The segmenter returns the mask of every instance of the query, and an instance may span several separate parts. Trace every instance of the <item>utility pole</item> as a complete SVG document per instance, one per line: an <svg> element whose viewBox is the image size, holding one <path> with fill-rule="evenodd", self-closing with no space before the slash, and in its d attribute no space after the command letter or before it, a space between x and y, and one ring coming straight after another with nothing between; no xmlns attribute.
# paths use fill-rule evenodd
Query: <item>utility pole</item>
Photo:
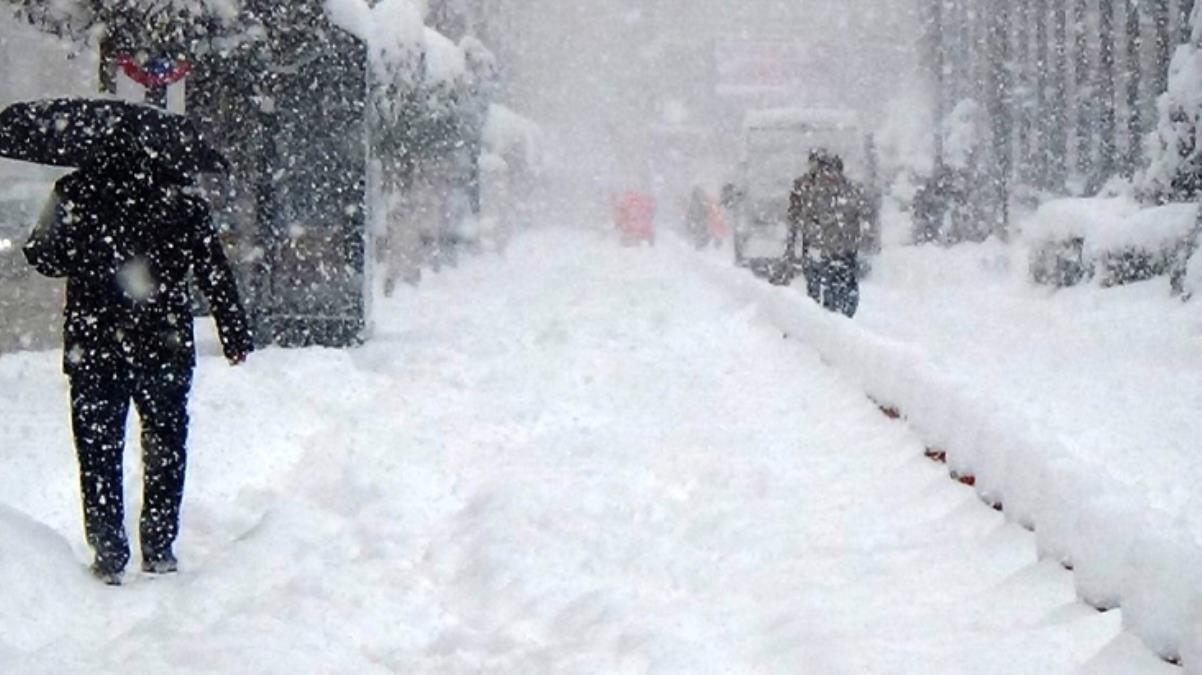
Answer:
<svg viewBox="0 0 1202 675"><path fill-rule="evenodd" d="M1168 75L1173 47L1171 28L1170 0L1150 0L1152 22L1155 30L1155 44L1156 64L1153 72L1152 93L1157 96L1167 91Z"/></svg>

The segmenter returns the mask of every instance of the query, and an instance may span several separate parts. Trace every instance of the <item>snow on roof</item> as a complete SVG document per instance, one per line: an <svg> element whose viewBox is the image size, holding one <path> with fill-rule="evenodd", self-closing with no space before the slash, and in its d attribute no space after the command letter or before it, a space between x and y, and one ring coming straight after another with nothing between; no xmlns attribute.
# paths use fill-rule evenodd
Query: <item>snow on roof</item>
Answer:
<svg viewBox="0 0 1202 675"><path fill-rule="evenodd" d="M790 107L750 111L744 116L743 129L785 129L801 127L813 127L851 130L861 128L859 116L856 112L850 110L815 108Z"/></svg>

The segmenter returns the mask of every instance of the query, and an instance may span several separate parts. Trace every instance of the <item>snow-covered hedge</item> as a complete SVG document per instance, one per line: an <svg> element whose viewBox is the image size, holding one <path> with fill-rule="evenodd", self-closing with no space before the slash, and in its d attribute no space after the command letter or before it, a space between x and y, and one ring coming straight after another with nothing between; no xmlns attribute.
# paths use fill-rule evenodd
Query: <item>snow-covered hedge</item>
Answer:
<svg viewBox="0 0 1202 675"><path fill-rule="evenodd" d="M1047 202L1022 226L1023 236L1029 247L1031 276L1036 282L1058 286L1072 285L1089 278L1096 278L1102 285L1107 286L1143 280L1172 271L1187 256L1188 241L1196 220L1197 204L1175 204L1145 209L1128 196L1084 199L1060 199Z"/></svg>
<svg viewBox="0 0 1202 675"><path fill-rule="evenodd" d="M1124 625L1160 656L1202 666L1202 543L1195 532L1125 483L1108 468L1077 454L1020 409L992 397L987 389L965 384L942 372L930 355L909 346L887 340L841 317L823 311L795 290L774 288L711 258L699 266L719 289L756 308L767 322L817 349L825 360L859 382L867 395L886 407L898 410L927 445L945 452L950 471L975 478L975 489L986 503L1003 505L1007 519L1034 530L1039 556L1074 567L1077 592L1084 601L1101 608L1122 607Z"/></svg>

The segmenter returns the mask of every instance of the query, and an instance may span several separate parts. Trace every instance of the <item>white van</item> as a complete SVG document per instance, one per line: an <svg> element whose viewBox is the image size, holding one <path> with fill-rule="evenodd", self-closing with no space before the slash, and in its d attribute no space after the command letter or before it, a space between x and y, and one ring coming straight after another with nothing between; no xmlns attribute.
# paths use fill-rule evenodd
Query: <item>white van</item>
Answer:
<svg viewBox="0 0 1202 675"><path fill-rule="evenodd" d="M743 122L740 163L736 182L741 199L735 214L735 257L739 264L752 264L756 260L779 260L785 249L789 201L794 181L808 170L808 156L813 149L823 148L838 155L843 161L847 175L871 191L875 191L876 169L871 137L864 132L858 115L853 111L802 108L783 108L753 111L747 114Z"/></svg>

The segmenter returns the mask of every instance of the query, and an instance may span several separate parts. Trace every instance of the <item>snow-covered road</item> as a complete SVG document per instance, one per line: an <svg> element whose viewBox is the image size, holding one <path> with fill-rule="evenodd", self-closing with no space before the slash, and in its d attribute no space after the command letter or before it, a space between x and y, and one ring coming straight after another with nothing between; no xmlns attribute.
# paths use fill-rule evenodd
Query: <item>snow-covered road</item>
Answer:
<svg viewBox="0 0 1202 675"><path fill-rule="evenodd" d="M1076 602L1069 573L1036 559L1032 536L981 504L972 490L948 480L946 470L923 459L923 445L904 425L885 419L852 381L829 367L806 345L780 334L694 269L691 255L671 245L630 251L584 233L542 232L520 239L506 258L479 258L380 305L377 339L355 352L269 350L235 371L212 356L202 361L193 410L194 428L179 577L151 580L132 572L124 589L105 588L87 577L57 354L0 356L0 449L0 571L8 591L0 607L0 672L244 672L915 673L1172 672L1121 631L1117 611L1102 615Z"/></svg>

